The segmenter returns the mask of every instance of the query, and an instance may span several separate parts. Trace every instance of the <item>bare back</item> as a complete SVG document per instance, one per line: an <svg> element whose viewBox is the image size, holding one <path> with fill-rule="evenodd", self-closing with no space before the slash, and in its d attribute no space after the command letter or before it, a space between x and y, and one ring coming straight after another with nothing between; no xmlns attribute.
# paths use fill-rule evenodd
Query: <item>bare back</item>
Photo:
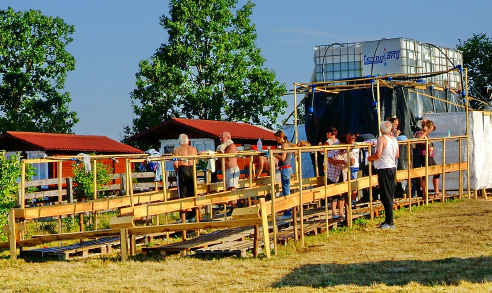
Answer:
<svg viewBox="0 0 492 293"><path fill-rule="evenodd" d="M189 145L182 145L175 150L175 155L178 156L196 156L197 154L197 150L196 148ZM192 166L193 164L193 160L177 160L179 161L175 161L175 168L179 167L180 166Z"/></svg>

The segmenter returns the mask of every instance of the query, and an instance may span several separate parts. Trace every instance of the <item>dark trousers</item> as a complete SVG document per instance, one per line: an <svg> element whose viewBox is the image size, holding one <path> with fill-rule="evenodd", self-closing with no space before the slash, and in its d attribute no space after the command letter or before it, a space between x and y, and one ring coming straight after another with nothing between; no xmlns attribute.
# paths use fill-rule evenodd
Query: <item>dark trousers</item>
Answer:
<svg viewBox="0 0 492 293"><path fill-rule="evenodd" d="M193 167L191 166L179 166L177 171L178 179L179 198L189 197L193 197L194 195L194 190L193 171Z"/></svg>
<svg viewBox="0 0 492 293"><path fill-rule="evenodd" d="M388 168L386 169L378 169L377 173L378 175L379 190L380 194L380 199L383 205L385 212L385 223L389 225L394 225L393 218L393 202L396 185L395 176L396 178L396 168Z"/></svg>

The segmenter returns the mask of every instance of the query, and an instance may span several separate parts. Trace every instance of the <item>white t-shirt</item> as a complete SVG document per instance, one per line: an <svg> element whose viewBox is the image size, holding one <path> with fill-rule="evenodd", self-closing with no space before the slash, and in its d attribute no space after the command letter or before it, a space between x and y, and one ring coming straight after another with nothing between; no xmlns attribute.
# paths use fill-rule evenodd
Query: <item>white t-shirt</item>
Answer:
<svg viewBox="0 0 492 293"><path fill-rule="evenodd" d="M387 141L386 147L383 150L380 157L376 160L375 159L374 165L376 169L381 169L396 168L396 156L398 149L398 143L396 139L396 138L390 136L384 135Z"/></svg>

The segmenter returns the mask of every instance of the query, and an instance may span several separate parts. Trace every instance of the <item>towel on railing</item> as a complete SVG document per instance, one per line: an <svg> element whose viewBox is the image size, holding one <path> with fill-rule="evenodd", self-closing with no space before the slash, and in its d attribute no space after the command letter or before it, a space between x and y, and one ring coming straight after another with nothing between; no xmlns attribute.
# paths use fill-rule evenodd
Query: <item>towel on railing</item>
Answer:
<svg viewBox="0 0 492 293"><path fill-rule="evenodd" d="M78 156L82 156L82 161L85 167L85 171L86 173L91 172L91 167L90 156L87 154L83 153L79 153Z"/></svg>
<svg viewBox="0 0 492 293"><path fill-rule="evenodd" d="M213 158L211 158L207 160L207 170L210 170L213 174L215 171L215 159ZM208 155L214 155L214 151L206 151L205 153Z"/></svg>

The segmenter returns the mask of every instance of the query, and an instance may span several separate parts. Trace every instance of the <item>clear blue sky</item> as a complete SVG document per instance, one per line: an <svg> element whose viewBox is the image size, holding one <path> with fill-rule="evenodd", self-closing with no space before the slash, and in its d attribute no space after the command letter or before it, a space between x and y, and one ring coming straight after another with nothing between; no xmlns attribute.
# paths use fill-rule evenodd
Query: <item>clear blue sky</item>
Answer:
<svg viewBox="0 0 492 293"><path fill-rule="evenodd" d="M314 66L313 57L315 45L376 40L383 38L405 37L445 47L456 47L458 39L465 40L480 32L492 37L492 24L490 20L492 9L492 0L471 0L467 1L447 0L384 1L345 0L312 0L304 1L282 0L256 0L252 20L256 27L258 37L257 44L266 60L266 66L276 72L279 81L292 90L294 82L309 82ZM168 1L158 0L86 0L82 1L40 0L0 0L0 8L5 9L10 6L15 10L40 9L44 15L61 17L67 23L75 26L74 41L66 48L76 59L76 69L69 74L65 85L72 98L70 109L78 113L80 121L73 129L76 134L104 135L117 140L122 139L123 127L132 123L133 115L129 93L135 88L135 74L138 70L138 61L151 57L160 44L167 42L167 34L159 24L159 16L169 13ZM292 111L293 97L288 95L289 108L287 114Z"/></svg>

